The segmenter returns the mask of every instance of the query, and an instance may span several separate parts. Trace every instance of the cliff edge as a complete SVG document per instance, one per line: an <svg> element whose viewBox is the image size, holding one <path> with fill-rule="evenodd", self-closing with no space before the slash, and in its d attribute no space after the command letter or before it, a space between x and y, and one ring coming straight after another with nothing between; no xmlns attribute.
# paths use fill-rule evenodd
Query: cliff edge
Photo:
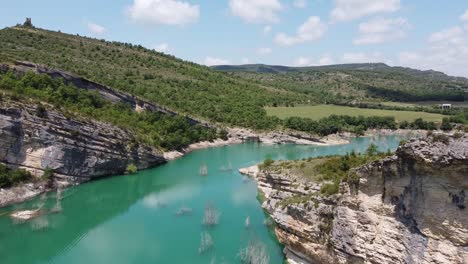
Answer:
<svg viewBox="0 0 468 264"><path fill-rule="evenodd" d="M106 123L80 118L72 118L66 117L61 113L52 109L48 109L46 114L39 116L35 107L27 104L16 102L9 103L3 102L0 108L0 161L11 167L27 169L36 177L40 177L48 167L53 170L57 179L61 179L66 182L81 182L100 177L123 174L129 164L135 164L139 170L167 162L162 153L154 148L138 143L134 136L128 131ZM8 190L2 190L6 193L0 192L0 206L23 200L31 196L7 194ZM45 189L40 185L40 190L23 190L23 192L39 193ZM32 185L30 189L35 189Z"/></svg>
<svg viewBox="0 0 468 264"><path fill-rule="evenodd" d="M399 147L395 155L373 162L351 171L346 181L341 183L339 193L328 197L319 193L321 182L298 181L285 174L278 174L252 169L243 172L256 176L260 189L266 196L262 206L270 214L277 224L275 230L279 239L285 246L285 252L290 263L468 263L468 216L466 195L468 191L468 133L451 135L436 134L424 139L413 140Z"/></svg>

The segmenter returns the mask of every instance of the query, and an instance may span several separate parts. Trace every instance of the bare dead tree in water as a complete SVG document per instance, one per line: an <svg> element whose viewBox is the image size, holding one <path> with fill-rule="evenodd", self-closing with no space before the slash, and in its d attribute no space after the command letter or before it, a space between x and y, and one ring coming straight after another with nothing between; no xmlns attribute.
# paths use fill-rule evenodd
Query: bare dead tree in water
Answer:
<svg viewBox="0 0 468 264"><path fill-rule="evenodd" d="M217 211L215 207L211 204L208 204L205 208L204 217L202 223L207 226L214 226L218 224L221 213Z"/></svg>
<svg viewBox="0 0 468 264"><path fill-rule="evenodd" d="M201 235L201 240L199 248L199 254L202 254L208 251L212 248L214 244L211 236L207 232L203 232Z"/></svg>
<svg viewBox="0 0 468 264"><path fill-rule="evenodd" d="M247 247L240 250L239 255L239 257L242 263L249 264L268 264L269 262L269 256L265 245L262 243L258 241L250 241Z"/></svg>

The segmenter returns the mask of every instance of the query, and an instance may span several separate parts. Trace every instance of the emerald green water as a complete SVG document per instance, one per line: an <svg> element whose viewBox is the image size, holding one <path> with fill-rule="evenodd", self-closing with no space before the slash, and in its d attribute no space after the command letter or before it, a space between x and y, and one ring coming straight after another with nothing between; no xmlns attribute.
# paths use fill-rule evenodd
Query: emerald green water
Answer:
<svg viewBox="0 0 468 264"><path fill-rule="evenodd" d="M240 175L236 169L259 163L266 158L281 159L294 159L347 153L353 150L363 152L372 141L383 151L396 148L401 138L394 136L383 136L371 138L357 138L347 145L322 147L289 145L266 145L252 143L200 150L156 168L140 172L136 175L115 177L92 182L64 190L60 201L62 209L59 213L45 215L23 224L16 224L6 215L0 216L0 263L68 263L237 263L241 262L237 254L250 240L261 241L267 248L271 263L283 263L282 247L265 223L266 218L256 197L256 186L254 182ZM0 214L21 209L34 209L41 205L49 209L56 205L56 193L50 193L25 203L6 208L0 208ZM221 214L218 225L210 228L201 225L206 204L213 204ZM200 236L203 231L207 231L213 239L214 247L204 254L199 254ZM192 208L192 214L179 216L175 214L182 207ZM200 166L205 163L208 168L208 175L204 177L199 176ZM250 228L245 228L245 220L250 217ZM231 163L233 170L229 171L221 170L222 166L229 169Z"/></svg>

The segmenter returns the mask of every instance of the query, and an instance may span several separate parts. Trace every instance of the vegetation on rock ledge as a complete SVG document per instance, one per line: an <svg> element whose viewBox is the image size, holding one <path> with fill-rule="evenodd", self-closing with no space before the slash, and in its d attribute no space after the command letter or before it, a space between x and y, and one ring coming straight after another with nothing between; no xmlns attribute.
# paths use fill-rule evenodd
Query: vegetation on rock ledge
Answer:
<svg viewBox="0 0 468 264"><path fill-rule="evenodd" d="M23 169L13 169L9 168L3 164L0 163L0 188L5 188L13 186L22 182L25 182L31 179L32 177L31 173Z"/></svg>
<svg viewBox="0 0 468 264"><path fill-rule="evenodd" d="M77 113L90 118L110 123L133 132L138 140L141 142L155 147L167 149L178 149L195 142L215 139L217 137L216 130L200 126L191 126L183 116L178 116L172 117L159 113L144 112L140 113L133 111L128 105L122 104L114 104L104 99L97 93L85 90L66 84L60 79L53 79L47 75L41 75L30 72L19 78L11 72L4 74L0 74L0 92L4 90L10 99L16 100L33 100L37 102L36 115L42 118L47 117L47 111L45 107L41 102L48 103L68 116L72 117Z"/></svg>

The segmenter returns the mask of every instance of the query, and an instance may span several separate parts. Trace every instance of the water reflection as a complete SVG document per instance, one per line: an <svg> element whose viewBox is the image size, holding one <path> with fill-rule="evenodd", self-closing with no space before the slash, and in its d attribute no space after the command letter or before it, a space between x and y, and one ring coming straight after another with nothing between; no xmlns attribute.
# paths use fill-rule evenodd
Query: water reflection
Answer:
<svg viewBox="0 0 468 264"><path fill-rule="evenodd" d="M140 172L136 175L104 179L56 193L45 195L26 203L2 209L7 212L39 208L57 213L44 215L27 223L15 225L7 215L0 216L0 249L1 263L197 263L224 262L239 263L239 249L261 250L252 241L260 241L267 252L271 263L282 263L281 248L267 226L269 222L256 199L256 183L239 175L237 169L261 162L268 157L274 159L295 159L345 153L353 151L363 152L372 141L378 145L381 151L396 148L400 138L391 137L362 138L356 139L349 145L321 147L310 146L245 144L197 151L185 157L155 169ZM211 204L221 215L216 226L208 229L202 224L207 204ZM209 254L199 254L201 234L208 233L214 244ZM199 168L204 162L210 174L200 178Z"/></svg>

